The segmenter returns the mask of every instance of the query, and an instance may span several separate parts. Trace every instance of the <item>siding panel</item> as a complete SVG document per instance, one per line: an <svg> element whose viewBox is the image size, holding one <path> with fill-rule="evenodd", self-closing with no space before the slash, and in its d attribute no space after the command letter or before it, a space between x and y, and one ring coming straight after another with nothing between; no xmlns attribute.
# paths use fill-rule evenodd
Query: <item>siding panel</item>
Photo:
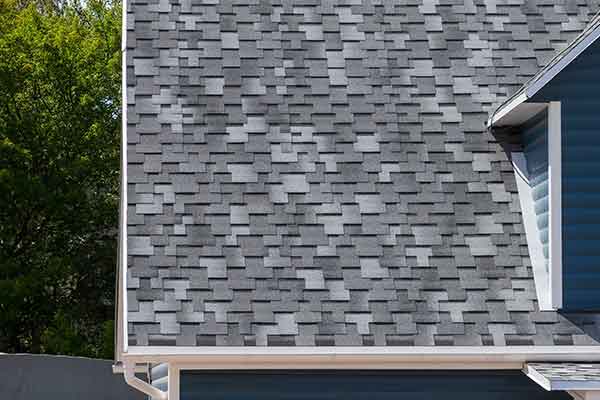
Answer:
<svg viewBox="0 0 600 400"><path fill-rule="evenodd" d="M459 371L374 371L366 372L348 371L318 372L310 371L285 373L277 372L233 373L209 373L202 371L182 371L180 400L332 400L336 399L353 400L419 400L423 399L466 400L526 400L565 400L570 398L564 393L546 391L518 371Z"/></svg>

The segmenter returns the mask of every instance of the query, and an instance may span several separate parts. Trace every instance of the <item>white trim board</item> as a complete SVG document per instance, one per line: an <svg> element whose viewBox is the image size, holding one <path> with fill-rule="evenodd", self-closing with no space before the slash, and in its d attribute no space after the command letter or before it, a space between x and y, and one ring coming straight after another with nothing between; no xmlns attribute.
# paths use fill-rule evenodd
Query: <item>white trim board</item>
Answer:
<svg viewBox="0 0 600 400"><path fill-rule="evenodd" d="M549 272L550 298L551 306L557 309L562 308L562 283L563 279L562 272L562 161L562 151L561 102L550 102L548 108L548 169L549 213Z"/></svg>
<svg viewBox="0 0 600 400"><path fill-rule="evenodd" d="M525 362L543 361L568 362L589 362L600 361L600 346L505 346L501 347L481 346L430 346L396 347L375 346L371 347L351 347L347 346L333 347L228 347L216 346L212 347L156 346L129 346L129 351L123 355L124 359L139 363L157 363L164 362L175 363L199 369L499 369L521 369Z"/></svg>

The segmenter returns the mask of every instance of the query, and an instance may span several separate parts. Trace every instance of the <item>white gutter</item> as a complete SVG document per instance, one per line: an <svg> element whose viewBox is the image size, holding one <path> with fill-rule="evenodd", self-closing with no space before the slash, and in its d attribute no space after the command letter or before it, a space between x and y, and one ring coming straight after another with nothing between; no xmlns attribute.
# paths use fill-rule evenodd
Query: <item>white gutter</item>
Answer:
<svg viewBox="0 0 600 400"><path fill-rule="evenodd" d="M523 369L523 363L536 361L573 362L587 362L600 361L600 346L429 346L397 347L374 346L370 347L324 347L194 347L175 346L171 347L151 346L130 346L128 353L123 354L124 360L142 363L154 363L169 362L177 365L182 369L370 369Z"/></svg>
<svg viewBox="0 0 600 400"><path fill-rule="evenodd" d="M132 387L151 397L154 400L167 400L168 398L167 393L162 391L148 383L140 379L135 376L136 364L133 362L125 362L124 367L124 377L127 384Z"/></svg>

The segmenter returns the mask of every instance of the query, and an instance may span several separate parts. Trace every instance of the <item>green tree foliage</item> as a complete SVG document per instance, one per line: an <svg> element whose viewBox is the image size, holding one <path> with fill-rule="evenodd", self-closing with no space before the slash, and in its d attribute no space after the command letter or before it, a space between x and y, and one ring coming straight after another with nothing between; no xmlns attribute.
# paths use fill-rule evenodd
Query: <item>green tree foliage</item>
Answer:
<svg viewBox="0 0 600 400"><path fill-rule="evenodd" d="M112 358L112 347L118 206L118 188L120 121L120 49L121 5L109 0L94 0L73 4L47 1L0 0L0 352L56 353Z"/></svg>

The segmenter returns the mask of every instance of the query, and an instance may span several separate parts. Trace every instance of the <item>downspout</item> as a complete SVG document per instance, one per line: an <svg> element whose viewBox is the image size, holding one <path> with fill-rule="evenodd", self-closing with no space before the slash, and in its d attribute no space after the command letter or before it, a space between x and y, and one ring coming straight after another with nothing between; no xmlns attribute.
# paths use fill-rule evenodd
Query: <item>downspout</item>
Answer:
<svg viewBox="0 0 600 400"><path fill-rule="evenodd" d="M135 376L135 362L129 361L124 361L124 377L127 384L132 387L140 391L149 396L154 400L168 400L168 395L166 392L162 391L148 383L140 379Z"/></svg>

